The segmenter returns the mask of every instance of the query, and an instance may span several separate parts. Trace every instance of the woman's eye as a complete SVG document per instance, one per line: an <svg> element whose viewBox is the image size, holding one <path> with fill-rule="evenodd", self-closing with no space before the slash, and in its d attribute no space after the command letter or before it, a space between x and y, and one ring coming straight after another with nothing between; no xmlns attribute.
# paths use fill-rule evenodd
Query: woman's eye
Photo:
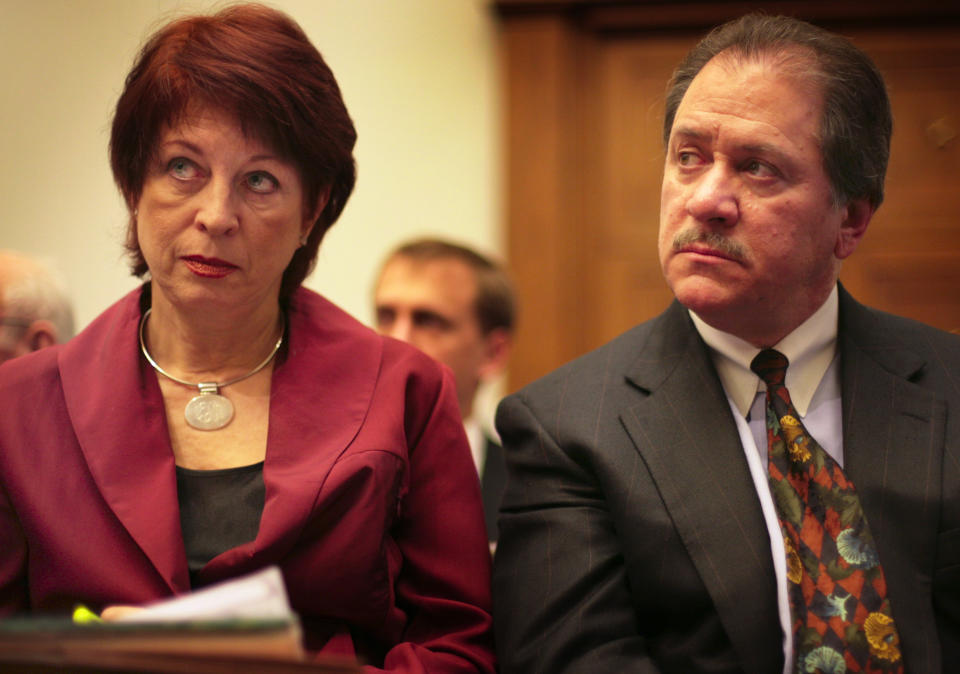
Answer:
<svg viewBox="0 0 960 674"><path fill-rule="evenodd" d="M279 185L275 178L269 174L264 172L255 172L247 175L246 182L250 189L258 193L270 193L276 190Z"/></svg>
<svg viewBox="0 0 960 674"><path fill-rule="evenodd" d="M198 171L196 165L188 159L181 157L172 159L167 166L168 172L178 179L183 180L190 180L198 175Z"/></svg>

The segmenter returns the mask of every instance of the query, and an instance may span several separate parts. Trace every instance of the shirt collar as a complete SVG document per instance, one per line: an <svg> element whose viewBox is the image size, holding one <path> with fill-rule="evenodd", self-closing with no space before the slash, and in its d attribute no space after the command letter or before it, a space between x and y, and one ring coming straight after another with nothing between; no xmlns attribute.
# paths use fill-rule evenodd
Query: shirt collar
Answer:
<svg viewBox="0 0 960 674"><path fill-rule="evenodd" d="M789 362L785 383L790 393L791 400L801 416L805 416L811 400L836 353L838 313L838 292L836 284L824 304L804 322L773 347L785 355ZM765 384L750 369L750 363L761 350L734 335L712 328L691 310L690 315L698 332L710 349L713 360L725 391L745 417L758 391L766 390Z"/></svg>

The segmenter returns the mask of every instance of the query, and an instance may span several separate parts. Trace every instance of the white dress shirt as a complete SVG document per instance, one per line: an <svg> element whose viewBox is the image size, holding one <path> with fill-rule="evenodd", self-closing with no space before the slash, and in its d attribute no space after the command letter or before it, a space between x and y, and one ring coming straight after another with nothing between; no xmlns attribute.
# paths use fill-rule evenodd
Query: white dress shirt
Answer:
<svg viewBox="0 0 960 674"><path fill-rule="evenodd" d="M486 458L486 440L481 424L472 417L464 421L464 426L474 463L477 470L478 476L482 477Z"/></svg>
<svg viewBox="0 0 960 674"><path fill-rule="evenodd" d="M778 591L778 607L782 631L785 661L784 674L793 672L793 643L786 573L786 556L783 537L768 481L767 433L765 423L765 384L749 367L760 349L732 335L712 328L690 311L695 326L709 348L734 417L768 530ZM789 362L785 382L793 403L810 435L842 466L843 462L842 421L839 354L837 350L838 291L835 286L824 304L802 324L773 347L785 355Z"/></svg>

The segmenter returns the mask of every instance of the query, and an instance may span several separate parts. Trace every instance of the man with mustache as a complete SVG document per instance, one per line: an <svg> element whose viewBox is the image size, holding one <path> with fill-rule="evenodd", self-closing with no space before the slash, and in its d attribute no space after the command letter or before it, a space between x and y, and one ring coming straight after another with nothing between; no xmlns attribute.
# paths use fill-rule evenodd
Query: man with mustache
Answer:
<svg viewBox="0 0 960 674"><path fill-rule="evenodd" d="M859 305L837 282L841 262L854 252L881 202L892 124L883 78L868 57L844 39L794 18L748 15L712 31L678 66L667 94L659 248L662 271L677 300L664 313L503 400L496 419L509 465L494 575L495 628L501 671L531 673L944 671L960 650L960 337Z"/></svg>

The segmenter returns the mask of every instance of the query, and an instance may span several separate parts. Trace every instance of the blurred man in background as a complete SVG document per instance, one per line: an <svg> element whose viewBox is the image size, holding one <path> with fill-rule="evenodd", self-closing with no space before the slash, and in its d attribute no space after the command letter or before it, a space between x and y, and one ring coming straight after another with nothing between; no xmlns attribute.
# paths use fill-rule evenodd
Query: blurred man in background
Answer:
<svg viewBox="0 0 960 674"><path fill-rule="evenodd" d="M23 254L8 250L0 250L0 363L5 361L69 339L73 336L74 325L72 307L62 284L52 269L42 262Z"/></svg>
<svg viewBox="0 0 960 674"><path fill-rule="evenodd" d="M383 264L374 292L376 327L381 333L410 343L449 367L454 375L461 412L482 486L486 522L490 541L496 541L496 518L505 480L504 458L499 443L485 432L474 416L474 402L479 387L502 373L508 361L514 324L515 302L511 284L503 269L484 256L466 247L442 240L425 238L406 243L392 252Z"/></svg>

